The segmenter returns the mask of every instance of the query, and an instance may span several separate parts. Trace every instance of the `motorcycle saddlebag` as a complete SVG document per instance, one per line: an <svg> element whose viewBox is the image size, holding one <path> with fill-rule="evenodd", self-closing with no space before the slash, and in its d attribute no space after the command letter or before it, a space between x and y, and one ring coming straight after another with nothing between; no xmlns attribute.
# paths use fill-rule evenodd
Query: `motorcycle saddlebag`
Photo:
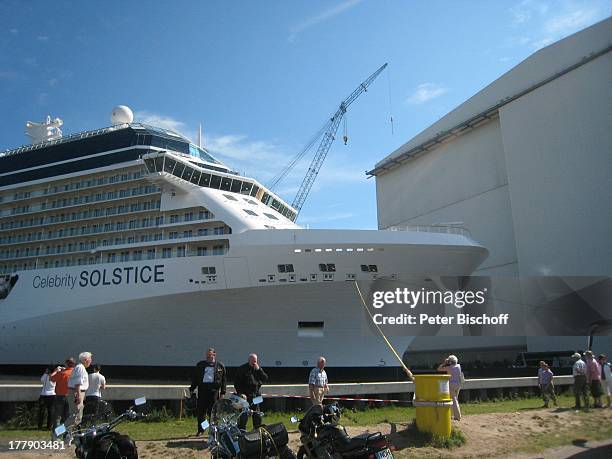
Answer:
<svg viewBox="0 0 612 459"><path fill-rule="evenodd" d="M121 434L117 432L110 432L97 438L94 444L91 457L93 459L138 459L137 448L134 441L129 436Z"/></svg>
<svg viewBox="0 0 612 459"><path fill-rule="evenodd" d="M276 450L279 450L288 444L288 433L283 423L275 423L261 428L245 434L240 440L240 451L242 455L252 457L252 456L259 457L263 452L263 456L276 455Z"/></svg>

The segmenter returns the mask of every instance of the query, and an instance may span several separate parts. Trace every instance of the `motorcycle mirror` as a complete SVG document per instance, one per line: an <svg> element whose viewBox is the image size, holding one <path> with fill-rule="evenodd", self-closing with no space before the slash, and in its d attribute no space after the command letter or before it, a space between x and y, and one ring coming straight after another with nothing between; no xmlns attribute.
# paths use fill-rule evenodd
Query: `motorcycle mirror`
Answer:
<svg viewBox="0 0 612 459"><path fill-rule="evenodd" d="M292 416L290 419L291 423L296 423L298 422L298 418L296 416Z"/></svg>
<svg viewBox="0 0 612 459"><path fill-rule="evenodd" d="M134 404L135 402L135 406L140 406L146 404L147 400L146 401L146 397L142 397L135 399Z"/></svg>
<svg viewBox="0 0 612 459"><path fill-rule="evenodd" d="M203 430L204 430L208 429L210 425L208 421L206 420L204 420L200 425Z"/></svg>
<svg viewBox="0 0 612 459"><path fill-rule="evenodd" d="M54 429L54 431L55 435L59 437L65 433L66 433L66 429L64 424L62 424L60 425Z"/></svg>
<svg viewBox="0 0 612 459"><path fill-rule="evenodd" d="M262 396L258 396L258 397L253 398L252 404L257 405L262 403L263 402L263 398Z"/></svg>

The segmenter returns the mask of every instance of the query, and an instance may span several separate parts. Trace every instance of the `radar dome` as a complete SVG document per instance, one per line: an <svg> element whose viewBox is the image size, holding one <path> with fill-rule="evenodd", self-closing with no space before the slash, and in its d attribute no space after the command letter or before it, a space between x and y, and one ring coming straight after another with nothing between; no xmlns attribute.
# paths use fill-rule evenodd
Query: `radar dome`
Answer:
<svg viewBox="0 0 612 459"><path fill-rule="evenodd" d="M128 107L124 105L117 105L113 110L111 116L111 123L114 125L128 123L128 124L133 122L134 116L132 110Z"/></svg>

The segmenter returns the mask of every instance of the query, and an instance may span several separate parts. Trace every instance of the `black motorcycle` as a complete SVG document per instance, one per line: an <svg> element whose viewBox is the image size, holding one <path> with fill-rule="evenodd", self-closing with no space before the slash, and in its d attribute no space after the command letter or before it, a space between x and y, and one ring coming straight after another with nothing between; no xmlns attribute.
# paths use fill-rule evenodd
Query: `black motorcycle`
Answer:
<svg viewBox="0 0 612 459"><path fill-rule="evenodd" d="M385 435L379 432L370 434L366 433L352 437L348 435L345 428L339 422L341 415L340 409L336 403L323 406L313 405L300 420L292 416L291 421L295 423L299 422L299 428L301 445L297 454L297 459L326 459L339 458L372 459L394 459L392 451Z"/></svg>
<svg viewBox="0 0 612 459"><path fill-rule="evenodd" d="M249 403L240 396L233 394L225 398L219 400L213 405L210 425L207 421L202 422L201 427L205 430L209 429L208 448L213 459L263 459L275 457L282 459L295 459L295 454L288 448L288 433L283 423L279 423L263 426L250 432L239 428L240 424L244 425L247 416L252 413ZM262 397L257 397L253 399L253 405L258 405L263 401Z"/></svg>
<svg viewBox="0 0 612 459"><path fill-rule="evenodd" d="M74 444L76 457L80 459L138 459L138 454L136 444L129 436L113 431L116 426L127 420L133 420L146 415L135 411L146 402L146 398L142 397L135 400L135 404L119 416L109 420L109 414L108 410L89 415L85 423L85 417L80 425L71 425L67 427L63 424L54 429L54 439L63 439L67 446Z"/></svg>

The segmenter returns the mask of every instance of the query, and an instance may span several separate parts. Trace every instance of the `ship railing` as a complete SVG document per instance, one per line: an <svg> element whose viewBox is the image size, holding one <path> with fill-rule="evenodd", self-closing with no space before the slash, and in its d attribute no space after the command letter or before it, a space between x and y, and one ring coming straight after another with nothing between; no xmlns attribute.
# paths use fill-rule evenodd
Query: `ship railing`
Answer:
<svg viewBox="0 0 612 459"><path fill-rule="evenodd" d="M143 123L124 123L93 130L79 132L68 136L62 136L61 138L49 140L44 140L30 145L26 145L13 149L0 152L0 157L13 155L63 143L75 140L91 137L126 128L132 126L158 130L160 129L151 125Z"/></svg>
<svg viewBox="0 0 612 459"><path fill-rule="evenodd" d="M31 145L25 145L11 150L7 150L3 152L0 152L0 157L5 156L13 155L42 148L75 140L86 138L125 128L131 125L127 123L119 124L108 127L88 131L84 131L67 136L64 136L60 138L51 140L44 140ZM137 122L132 124L138 124Z"/></svg>
<svg viewBox="0 0 612 459"><path fill-rule="evenodd" d="M433 233L454 234L460 235L471 238L471 232L461 224L432 224L430 225L394 225L386 229L390 231L413 231Z"/></svg>

